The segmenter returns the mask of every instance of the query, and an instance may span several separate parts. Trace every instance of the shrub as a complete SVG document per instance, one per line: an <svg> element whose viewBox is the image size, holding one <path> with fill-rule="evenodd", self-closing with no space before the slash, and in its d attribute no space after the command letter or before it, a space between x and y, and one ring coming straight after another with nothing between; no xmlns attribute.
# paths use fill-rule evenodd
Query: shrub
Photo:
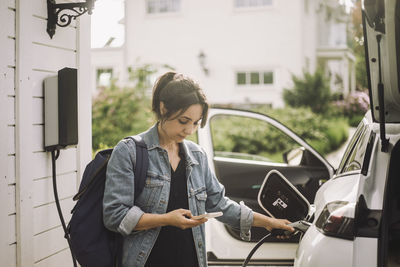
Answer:
<svg viewBox="0 0 400 267"><path fill-rule="evenodd" d="M357 92L351 92L347 97L342 100L340 100L333 103L341 110L343 114L347 115L352 114L364 114L369 108L369 97L367 93L365 92L359 91L355 91Z"/></svg>
<svg viewBox="0 0 400 267"><path fill-rule="evenodd" d="M284 102L288 105L292 107L309 107L314 112L318 113L323 112L330 101L331 97L328 82L321 71L318 71L313 74L306 72L303 73L303 77L292 75L292 79L294 84L293 88L289 89L284 89L283 96Z"/></svg>
<svg viewBox="0 0 400 267"><path fill-rule="evenodd" d="M131 71L131 76L135 85L131 87L118 88L113 81L110 87L102 89L93 101L92 112L92 147L94 151L115 146L118 141L127 136L139 133L147 129L153 123L153 119L151 109L150 99L145 92L150 85L146 83L143 75L149 75L154 72L149 65Z"/></svg>
<svg viewBox="0 0 400 267"><path fill-rule="evenodd" d="M293 148L297 147L295 143L290 138L274 127L268 124L252 118L247 118L239 116L217 116L212 118L211 123L213 145L216 153L227 152L235 152L231 155L241 156L247 159L261 157L265 160L268 160L276 162L282 162L282 157L283 153Z"/></svg>
<svg viewBox="0 0 400 267"><path fill-rule="evenodd" d="M284 135L278 130L271 126L267 127L264 123L256 124L252 119L240 118L230 118L221 116L217 121L215 118L211 121L211 125L213 136L213 143L216 151L229 151L263 156L277 162L282 161L282 153L298 146L288 136ZM289 128L302 138L321 154L325 155L330 152L335 150L347 140L348 136L348 128L347 119L341 116L332 116L317 114L313 113L310 108L295 108L273 109L267 107L260 106L251 108L252 110L265 114L277 120Z"/></svg>
<svg viewBox="0 0 400 267"><path fill-rule="evenodd" d="M348 118L350 125L354 127L358 125L364 115L368 110L370 101L367 93L362 91L356 91L351 93L346 97L342 100L336 101L333 104L336 110L336 113L344 116Z"/></svg>
<svg viewBox="0 0 400 267"><path fill-rule="evenodd" d="M289 128L294 132L301 137L315 149L320 153L324 155L335 150L348 139L348 126L346 118L339 116L328 116L324 114L317 114L313 112L308 108L285 108L281 109L259 108L256 111L266 114L279 121ZM278 140L274 140L274 142L279 142Z"/></svg>

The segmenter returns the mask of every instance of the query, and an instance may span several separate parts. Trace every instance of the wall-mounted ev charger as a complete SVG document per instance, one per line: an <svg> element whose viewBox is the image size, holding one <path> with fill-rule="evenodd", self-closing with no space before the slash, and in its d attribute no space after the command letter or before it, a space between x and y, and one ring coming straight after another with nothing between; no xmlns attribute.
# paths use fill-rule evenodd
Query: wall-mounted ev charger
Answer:
<svg viewBox="0 0 400 267"><path fill-rule="evenodd" d="M77 69L69 68L64 68L58 71L58 75L46 78L44 81L44 140L44 150L51 152L52 164L53 190L57 209L62 226L68 243L71 248L71 243L59 200L57 189L56 170L56 161L59 155L60 150L69 146L78 144L78 102ZM74 267L77 267L77 262L71 249L71 253Z"/></svg>
<svg viewBox="0 0 400 267"><path fill-rule="evenodd" d="M78 144L78 109L77 86L77 69L71 68L64 68L58 71L58 75L46 78L44 81L44 120L45 124L44 128L45 150L49 151L61 149L71 145L75 145Z"/></svg>

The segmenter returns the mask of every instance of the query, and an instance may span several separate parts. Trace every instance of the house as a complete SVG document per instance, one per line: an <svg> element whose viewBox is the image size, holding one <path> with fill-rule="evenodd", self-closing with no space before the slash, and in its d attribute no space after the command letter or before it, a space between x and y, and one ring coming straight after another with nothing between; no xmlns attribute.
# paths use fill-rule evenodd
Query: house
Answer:
<svg viewBox="0 0 400 267"><path fill-rule="evenodd" d="M108 71L123 84L127 82L124 72L127 68L149 63L157 66L166 64L198 80L212 103L262 103L277 106L283 106L282 91L292 85L291 74L301 75L303 70L312 72L325 65L326 73L330 78L332 89L345 94L355 88L354 57L347 45L346 30L346 14L335 10L341 10L337 0L324 1L316 0L291 1L287 0L225 0L219 1L205 0L201 1L191 0L143 0L129 1L125 2L125 44L117 49L118 53L112 65L108 60L111 52L110 48L92 50L92 55L96 62L91 73ZM123 65L114 66L121 58Z"/></svg>
<svg viewBox="0 0 400 267"><path fill-rule="evenodd" d="M90 65L90 18L85 14L65 28L57 27L52 40L46 32L48 14L46 0L1 0L0 6L0 77L0 172L0 265L8 267L19 266L53 267L72 266L71 255L61 227L53 196L51 158L50 153L44 151L44 107L43 82L45 78L56 75L57 71L65 67L76 68L78 73L79 144L62 150L56 164L60 203L67 223L70 217L70 211L74 204L72 197L77 191L78 182L84 167L91 158L91 118Z"/></svg>
<svg viewBox="0 0 400 267"><path fill-rule="evenodd" d="M122 75L126 73L123 69L124 64L123 55L123 47L106 46L101 48L92 48L91 51L91 83L92 93L95 94L96 92L96 87L100 87L109 86L112 78L118 77L122 80Z"/></svg>

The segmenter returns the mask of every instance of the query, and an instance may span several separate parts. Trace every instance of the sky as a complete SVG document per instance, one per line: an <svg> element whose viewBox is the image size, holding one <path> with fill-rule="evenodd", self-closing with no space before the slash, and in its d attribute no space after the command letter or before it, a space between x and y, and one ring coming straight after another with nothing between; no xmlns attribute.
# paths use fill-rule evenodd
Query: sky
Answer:
<svg viewBox="0 0 400 267"><path fill-rule="evenodd" d="M111 36L116 38L110 46L121 46L124 41L124 26L118 23L124 16L124 0L96 0L95 3L95 7L91 16L91 47L94 48L103 47Z"/></svg>

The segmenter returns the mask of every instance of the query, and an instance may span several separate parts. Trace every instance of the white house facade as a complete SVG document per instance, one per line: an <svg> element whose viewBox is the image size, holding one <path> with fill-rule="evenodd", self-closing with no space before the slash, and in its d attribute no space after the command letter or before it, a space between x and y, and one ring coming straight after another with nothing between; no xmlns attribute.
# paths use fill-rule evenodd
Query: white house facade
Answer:
<svg viewBox="0 0 400 267"><path fill-rule="evenodd" d="M283 0L225 0L219 1L205 0L201 1L191 0L125 0L125 43L120 51L122 56L115 58L114 63L122 58L123 66L116 69L123 70L143 64L168 65L200 82L211 102L224 104L235 103L259 103L282 106L282 90L291 86L292 74L301 75L303 70L314 72L319 64L319 55L327 57L322 63L329 68L328 74L333 75L332 60L350 66L346 69L339 68L341 78L344 74L343 80L350 81L352 58L343 56L343 50L351 55L346 45L346 26L336 27L338 23L324 18L325 24L320 23L324 14L319 0L301 0L297 1ZM101 53L99 49L92 50L92 56L98 58L96 66L91 66L96 70L105 67L110 64L106 62L108 53L106 47ZM347 83L345 88L338 88L346 93L354 88L353 84ZM321 48L335 51L335 57L328 57ZM126 82L126 75L119 73L113 76L123 82ZM327 27L332 30L330 34L321 36ZM334 0L330 4L337 7L338 3Z"/></svg>
<svg viewBox="0 0 400 267"><path fill-rule="evenodd" d="M68 223L70 216L70 211L74 204L71 198L76 192L84 166L91 158L91 116L90 67L90 20L86 14L66 28L57 28L52 40L46 32L47 18L47 0L1 0L0 5L0 77L0 172L0 265L10 267L16 266L23 267L35 266L39 267L72 266L72 260L56 209L52 188L51 154L44 151L44 109L43 80L47 77L56 75L57 71L65 67L76 68L78 72L78 110L79 144L61 151L57 164L57 175L60 203Z"/></svg>
<svg viewBox="0 0 400 267"><path fill-rule="evenodd" d="M100 87L105 86L109 86L112 78L117 78L123 79L124 72L123 47L105 47L101 48L93 48L91 51L91 84ZM96 86L92 86L92 90L95 95L96 92Z"/></svg>
<svg viewBox="0 0 400 267"><path fill-rule="evenodd" d="M348 48L346 34L346 17L341 14L344 10L334 8L337 4L337 0L324 0L325 6L320 6L319 10L317 34L318 38L318 44L316 54L320 65L325 67L326 74L330 77L330 87L333 92L340 92L346 95L350 92L355 90L355 57L350 49Z"/></svg>

